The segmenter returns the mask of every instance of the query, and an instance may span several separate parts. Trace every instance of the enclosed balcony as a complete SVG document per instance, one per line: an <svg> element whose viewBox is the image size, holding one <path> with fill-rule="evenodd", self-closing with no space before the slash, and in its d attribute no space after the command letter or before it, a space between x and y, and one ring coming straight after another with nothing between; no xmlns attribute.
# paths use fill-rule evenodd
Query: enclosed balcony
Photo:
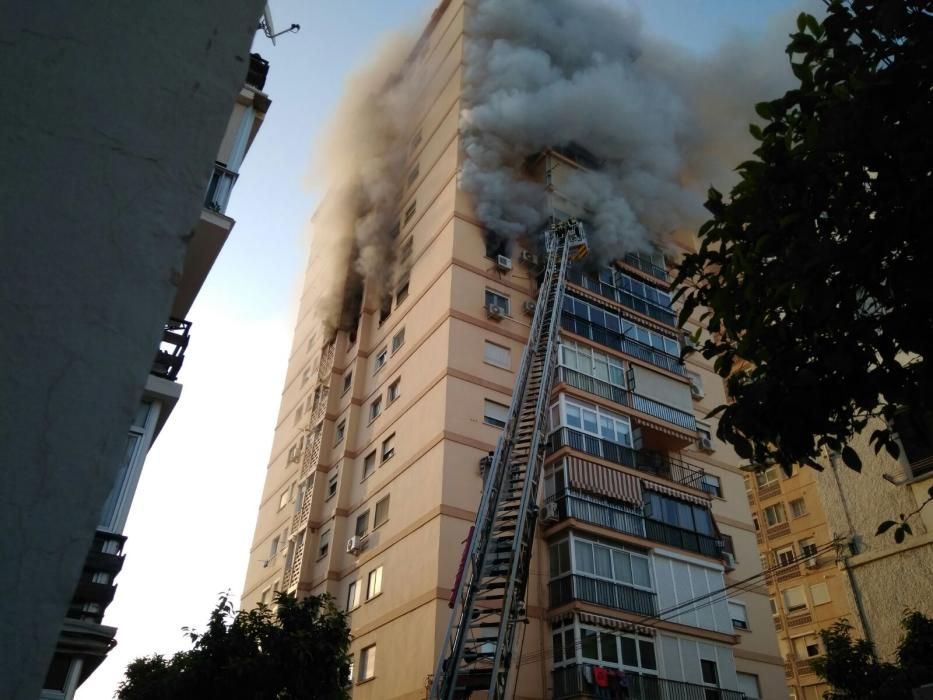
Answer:
<svg viewBox="0 0 933 700"><path fill-rule="evenodd" d="M628 334L616 331L581 317L565 311L561 317L561 326L563 330L633 357L672 373L681 376L685 376L685 370L680 360L679 354L675 356L668 351L659 349L633 339Z"/></svg>
<svg viewBox="0 0 933 700"><path fill-rule="evenodd" d="M175 381L182 365L189 340L189 334L191 326L191 322L184 320L173 318L165 324L161 341L152 366L151 373L156 376Z"/></svg>
<svg viewBox="0 0 933 700"><path fill-rule="evenodd" d="M629 253L620 261L634 268L661 281L667 282L668 278L668 273L666 267L662 264L664 261L663 255L657 254L650 257L644 254Z"/></svg>
<svg viewBox="0 0 933 700"><path fill-rule="evenodd" d="M623 685L626 700L745 700L745 695L738 691L722 689L711 685L702 685L664 679L652 675L624 672L620 680ZM553 683L553 700L569 700L575 698L588 698L611 697L608 690L600 689L593 683L593 671L598 666L589 664L576 664L554 669L552 673Z"/></svg>
<svg viewBox="0 0 933 700"><path fill-rule="evenodd" d="M666 325L676 328L677 318L671 307L671 296L665 291L657 289L626 274L607 268L600 273L597 279L574 268L568 272L568 281L581 287L586 290Z"/></svg>
<svg viewBox="0 0 933 700"><path fill-rule="evenodd" d="M648 616L657 615L657 599L654 593L604 579L577 574L566 574L558 578L551 580L549 584L549 605L552 609L574 601L579 601Z"/></svg>

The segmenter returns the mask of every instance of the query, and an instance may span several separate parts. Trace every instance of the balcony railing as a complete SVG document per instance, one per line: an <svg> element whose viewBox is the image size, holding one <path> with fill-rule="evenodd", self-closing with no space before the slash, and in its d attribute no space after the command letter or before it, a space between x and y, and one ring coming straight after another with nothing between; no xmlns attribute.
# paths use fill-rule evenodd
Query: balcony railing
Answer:
<svg viewBox="0 0 933 700"><path fill-rule="evenodd" d="M745 696L742 692L660 678L655 676L626 672L624 676L627 684L625 698L629 700L744 700ZM582 697L613 697L607 693L600 695L597 688L587 677L592 678L592 671L598 666L590 664L578 664L553 669L553 700L563 700Z"/></svg>
<svg viewBox="0 0 933 700"><path fill-rule="evenodd" d="M578 451L685 485L699 488L704 474L703 470L676 458L657 453L639 452L629 447L562 426L550 434L548 441L548 454L552 453L565 446Z"/></svg>
<svg viewBox="0 0 933 700"><path fill-rule="evenodd" d="M693 414L667 405L650 398L643 396L563 366L558 366L558 380L578 389L609 400L633 410L646 414L690 431L696 432L696 420Z"/></svg>
<svg viewBox="0 0 933 700"><path fill-rule="evenodd" d="M576 270L568 272L568 281L578 285L602 297L615 302L669 326L676 327L677 323L677 316L670 308L659 305L652 301L633 292L610 285Z"/></svg>
<svg viewBox="0 0 933 700"><path fill-rule="evenodd" d="M656 594L619 583L577 574L566 574L558 578L551 580L549 584L549 607L555 608L575 600L648 616L653 616L657 614Z"/></svg>
<svg viewBox="0 0 933 700"><path fill-rule="evenodd" d="M259 53L251 53L247 76L246 83L255 87L259 90L263 90L269 69L269 62L261 57Z"/></svg>
<svg viewBox="0 0 933 700"><path fill-rule="evenodd" d="M233 187L238 177L237 173L230 170L221 164L215 162L214 168L205 197L204 207L221 214L225 212L232 192Z"/></svg>
<svg viewBox="0 0 933 700"><path fill-rule="evenodd" d="M719 559L722 559L722 542L717 538L644 517L641 513L635 512L620 505L569 489L565 490L547 499L557 504L559 520L570 518L600 526L612 530Z"/></svg>
<svg viewBox="0 0 933 700"><path fill-rule="evenodd" d="M91 621L100 625L107 606L112 602L115 591L114 579L120 571L124 560L122 548L126 540L125 536L98 530L85 560L83 570L66 614L67 618Z"/></svg>
<svg viewBox="0 0 933 700"><path fill-rule="evenodd" d="M681 376L685 376L685 370L679 358L632 339L623 334L611 330L569 313L563 312L561 318L561 326L565 330L659 367L663 369Z"/></svg>
<svg viewBox="0 0 933 700"><path fill-rule="evenodd" d="M163 335L150 372L156 376L175 381L183 362L185 351L188 345L191 322L174 318L164 325Z"/></svg>
<svg viewBox="0 0 933 700"><path fill-rule="evenodd" d="M643 258L637 254L629 253L624 257L624 262L660 280L664 281L668 281L668 273L666 269L653 263L649 260Z"/></svg>

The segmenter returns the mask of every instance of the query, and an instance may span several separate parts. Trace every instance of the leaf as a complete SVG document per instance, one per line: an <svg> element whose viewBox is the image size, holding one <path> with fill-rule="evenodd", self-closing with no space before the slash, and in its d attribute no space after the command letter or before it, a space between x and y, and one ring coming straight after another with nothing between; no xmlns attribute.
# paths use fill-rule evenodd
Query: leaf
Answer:
<svg viewBox="0 0 933 700"><path fill-rule="evenodd" d="M772 116L772 111L770 102L760 102L755 105L755 110L758 115L764 119L770 120Z"/></svg>
<svg viewBox="0 0 933 700"><path fill-rule="evenodd" d="M845 465L854 471L861 472L862 466L861 460L855 450L848 445L842 448L841 456Z"/></svg>
<svg viewBox="0 0 933 700"><path fill-rule="evenodd" d="M799 31L804 31L806 27L806 21L807 13L802 12L797 15L796 24Z"/></svg>
<svg viewBox="0 0 933 700"><path fill-rule="evenodd" d="M896 522L892 520L888 520L881 523L878 527L876 532L876 536L883 534L896 524Z"/></svg>
<svg viewBox="0 0 933 700"><path fill-rule="evenodd" d="M894 538L896 543L900 544L904 541L905 537L905 532L900 526L894 533Z"/></svg>

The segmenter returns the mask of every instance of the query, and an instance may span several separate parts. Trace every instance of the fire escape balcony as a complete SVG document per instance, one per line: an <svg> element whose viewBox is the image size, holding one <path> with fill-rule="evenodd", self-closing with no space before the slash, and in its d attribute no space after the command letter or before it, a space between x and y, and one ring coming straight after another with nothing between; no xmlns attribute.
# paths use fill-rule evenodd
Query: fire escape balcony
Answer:
<svg viewBox="0 0 933 700"><path fill-rule="evenodd" d="M679 358L635 340L621 333L616 332L564 311L561 317L561 326L564 330L646 362L667 371L680 376L685 376L685 370Z"/></svg>
<svg viewBox="0 0 933 700"><path fill-rule="evenodd" d="M574 601L579 601L647 616L657 615L657 599L654 593L616 582L578 574L565 574L549 581L549 608L556 608Z"/></svg>
<svg viewBox="0 0 933 700"><path fill-rule="evenodd" d="M681 484L699 489L705 472L700 468L669 455L651 452L637 451L627 446L565 427L560 427L549 435L547 447L548 454L552 454L565 447L621 465L657 476Z"/></svg>
<svg viewBox="0 0 933 700"><path fill-rule="evenodd" d="M191 322L173 318L165 324L161 341L151 370L152 374L172 381L176 380L184 359L184 355L189 341Z"/></svg>
<svg viewBox="0 0 933 700"><path fill-rule="evenodd" d="M630 700L744 700L745 696L742 692L666 679L654 676L625 671L625 677L627 684L625 699ZM599 666L589 664L576 664L554 669L552 673L553 683L553 700L569 700L573 698L587 698L610 697L608 693L601 695L598 688L586 678L592 678L592 671Z"/></svg>

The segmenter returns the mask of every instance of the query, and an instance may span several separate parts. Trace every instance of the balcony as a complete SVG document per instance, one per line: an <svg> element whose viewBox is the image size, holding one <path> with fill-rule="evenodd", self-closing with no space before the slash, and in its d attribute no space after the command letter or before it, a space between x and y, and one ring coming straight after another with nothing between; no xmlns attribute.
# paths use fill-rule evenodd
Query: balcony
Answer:
<svg viewBox="0 0 933 700"><path fill-rule="evenodd" d="M549 608L556 608L573 601L580 601L647 616L655 616L657 612L657 601L654 593L615 582L577 574L566 574L549 582Z"/></svg>
<svg viewBox="0 0 933 700"><path fill-rule="evenodd" d="M214 167L205 197L204 207L221 214L225 212L235 183L238 177L237 173L230 170L220 163L216 161Z"/></svg>
<svg viewBox="0 0 933 700"><path fill-rule="evenodd" d="M651 261L643 258L639 255L634 253L629 253L624 257L623 262L655 278L666 282L668 279L668 273L666 269L657 265Z"/></svg>
<svg viewBox="0 0 933 700"><path fill-rule="evenodd" d="M569 489L547 499L557 504L559 521L570 518L620 532L718 559L722 558L722 542L714 537L680 528L657 520L646 518L641 514L609 501L597 498Z"/></svg>
<svg viewBox="0 0 933 700"><path fill-rule="evenodd" d="M625 677L628 683L627 694L623 696L629 700L744 700L745 696L742 692L664 679L654 676L626 672ZM589 666L589 674L592 678L592 669L598 666L590 664L578 664L555 669L552 673L553 683L553 700L562 700L576 698L610 697L609 693L599 696L595 685L587 681L584 669Z"/></svg>
<svg viewBox="0 0 933 700"><path fill-rule="evenodd" d="M172 318L169 322L164 325L163 335L151 370L151 374L173 381L176 380L184 359L184 355L189 341L189 334L191 325L189 321Z"/></svg>
<svg viewBox="0 0 933 700"><path fill-rule="evenodd" d="M621 465L658 476L662 478L699 489L704 471L677 458L657 453L639 452L629 447L562 426L550 434L546 451L551 454L565 447Z"/></svg>
<svg viewBox="0 0 933 700"><path fill-rule="evenodd" d="M105 609L112 602L115 592L115 586L113 582L123 565L122 547L126 540L124 536L98 530L85 561L82 573L71 600L66 617L101 624Z"/></svg>
<svg viewBox="0 0 933 700"><path fill-rule="evenodd" d="M591 394L604 398L627 408L653 417L692 432L696 433L696 421L693 414L667 405L650 398L643 396L563 366L558 366L558 381Z"/></svg>
<svg viewBox="0 0 933 700"><path fill-rule="evenodd" d="M251 53L247 76L245 82L259 90L263 90L269 69L269 62L261 57L259 53Z"/></svg>
<svg viewBox="0 0 933 700"><path fill-rule="evenodd" d="M619 288L583 274L576 270L570 270L568 274L568 281L604 298L626 307L666 325L673 327L677 327L677 318L675 313L669 308L658 304L632 291Z"/></svg>
<svg viewBox="0 0 933 700"><path fill-rule="evenodd" d="M632 339L620 333L615 332L569 313L563 312L561 318L561 327L567 331L610 348L624 353L665 370L680 376L685 376L685 370L679 358Z"/></svg>

